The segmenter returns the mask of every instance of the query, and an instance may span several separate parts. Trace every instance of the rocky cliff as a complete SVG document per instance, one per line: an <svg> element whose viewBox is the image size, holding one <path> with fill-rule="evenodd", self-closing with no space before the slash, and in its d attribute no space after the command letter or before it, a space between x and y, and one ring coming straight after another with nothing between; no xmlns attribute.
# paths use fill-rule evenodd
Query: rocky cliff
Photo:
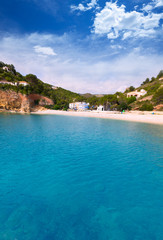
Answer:
<svg viewBox="0 0 163 240"><path fill-rule="evenodd" d="M52 100L46 97L42 96L38 94L30 94L29 96L21 94L22 93L16 93L15 91L9 90L5 90L7 91L0 90L0 110L3 111L9 111L22 112L26 112L28 113L35 110L35 107L41 106L52 105L54 104Z"/></svg>

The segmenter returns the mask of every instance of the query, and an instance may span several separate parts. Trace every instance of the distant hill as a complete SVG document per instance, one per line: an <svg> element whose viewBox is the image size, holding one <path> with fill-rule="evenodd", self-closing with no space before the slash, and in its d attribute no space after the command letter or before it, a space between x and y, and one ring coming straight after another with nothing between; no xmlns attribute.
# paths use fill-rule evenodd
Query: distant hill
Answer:
<svg viewBox="0 0 163 240"><path fill-rule="evenodd" d="M88 98L86 99L93 97L94 95L90 93L87 93L83 94L79 94L85 98Z"/></svg>
<svg viewBox="0 0 163 240"><path fill-rule="evenodd" d="M99 98L103 97L105 94L96 94L87 93L83 94L79 94L82 96L87 99L92 97L95 96Z"/></svg>

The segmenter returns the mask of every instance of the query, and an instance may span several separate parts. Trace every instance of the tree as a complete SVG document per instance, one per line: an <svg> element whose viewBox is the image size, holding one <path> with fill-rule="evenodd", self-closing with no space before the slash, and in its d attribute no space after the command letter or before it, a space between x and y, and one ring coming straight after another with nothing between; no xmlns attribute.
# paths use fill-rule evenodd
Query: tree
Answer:
<svg viewBox="0 0 163 240"><path fill-rule="evenodd" d="M152 77L150 82L152 82L156 80L154 77Z"/></svg>
<svg viewBox="0 0 163 240"><path fill-rule="evenodd" d="M129 109L130 111L130 108L127 104L126 102L124 102L120 103L120 105L118 106L118 110L121 111Z"/></svg>
<svg viewBox="0 0 163 240"><path fill-rule="evenodd" d="M131 86L129 87L129 91L134 91L135 89L135 87Z"/></svg>
<svg viewBox="0 0 163 240"><path fill-rule="evenodd" d="M163 77L163 70L161 70L157 76L158 79L162 77Z"/></svg>
<svg viewBox="0 0 163 240"><path fill-rule="evenodd" d="M90 106L94 108L94 107L98 105L99 101L99 98L95 97L97 96L93 96L88 99L87 100L90 104Z"/></svg>
<svg viewBox="0 0 163 240"><path fill-rule="evenodd" d="M134 96L130 96L132 97L127 98L127 104L130 104L134 102L135 100L136 102L136 97Z"/></svg>
<svg viewBox="0 0 163 240"><path fill-rule="evenodd" d="M150 82L149 78L145 78L147 79L140 85L142 85L146 84Z"/></svg>
<svg viewBox="0 0 163 240"><path fill-rule="evenodd" d="M0 67L4 67L5 65L5 63L1 61L0 62Z"/></svg>
<svg viewBox="0 0 163 240"><path fill-rule="evenodd" d="M14 65L12 64L10 65L8 65L9 70L15 75L16 75L16 71Z"/></svg>
<svg viewBox="0 0 163 240"><path fill-rule="evenodd" d="M29 74L25 76L26 80L30 83L32 83L36 84L38 81L38 80L37 76L32 74Z"/></svg>

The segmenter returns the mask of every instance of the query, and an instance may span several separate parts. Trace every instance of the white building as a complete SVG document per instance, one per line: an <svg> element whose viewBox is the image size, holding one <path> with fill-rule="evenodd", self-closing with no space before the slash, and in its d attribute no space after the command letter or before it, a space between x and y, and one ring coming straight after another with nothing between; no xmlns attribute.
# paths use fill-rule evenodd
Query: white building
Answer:
<svg viewBox="0 0 163 240"><path fill-rule="evenodd" d="M132 97L133 96L137 98L135 99L137 99L142 96L143 96L148 92L143 89L139 90L141 91L136 91L138 90L131 92L127 93L127 97Z"/></svg>
<svg viewBox="0 0 163 240"><path fill-rule="evenodd" d="M58 87L56 86L52 86L53 91L54 90L58 89Z"/></svg>
<svg viewBox="0 0 163 240"><path fill-rule="evenodd" d="M97 107L97 111L104 111L104 106L102 105L100 105Z"/></svg>
<svg viewBox="0 0 163 240"><path fill-rule="evenodd" d="M89 103L83 102L73 102L75 103L70 103L69 105L69 109L83 111L88 110L89 106Z"/></svg>
<svg viewBox="0 0 163 240"><path fill-rule="evenodd" d="M22 85L25 86L29 85L29 83L25 81L20 81L19 80L18 85Z"/></svg>
<svg viewBox="0 0 163 240"><path fill-rule="evenodd" d="M7 80L2 80L1 82L0 80L0 84L6 84L11 85L15 85L15 83L6 81Z"/></svg>
<svg viewBox="0 0 163 240"><path fill-rule="evenodd" d="M5 70L9 72L10 71L8 67L6 65L5 67L4 65L3 70Z"/></svg>

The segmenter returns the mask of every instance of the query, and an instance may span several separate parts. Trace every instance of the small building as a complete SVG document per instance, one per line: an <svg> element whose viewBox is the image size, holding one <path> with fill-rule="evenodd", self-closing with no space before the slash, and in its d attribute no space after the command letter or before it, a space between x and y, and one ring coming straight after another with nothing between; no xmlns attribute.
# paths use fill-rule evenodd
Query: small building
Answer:
<svg viewBox="0 0 163 240"><path fill-rule="evenodd" d="M139 92L138 90L131 92L127 93L127 97L132 97L132 96L136 97L136 99L140 98L140 97L145 95L145 94L148 92L143 89L142 88Z"/></svg>
<svg viewBox="0 0 163 240"><path fill-rule="evenodd" d="M159 80L162 81L163 79L163 77L160 77Z"/></svg>
<svg viewBox="0 0 163 240"><path fill-rule="evenodd" d="M54 90L58 89L58 87L56 86L52 86L53 91Z"/></svg>
<svg viewBox="0 0 163 240"><path fill-rule="evenodd" d="M25 86L29 85L29 83L25 81L20 81L16 84Z"/></svg>
<svg viewBox="0 0 163 240"><path fill-rule="evenodd" d="M6 66L5 65L2 69L9 72L10 71L8 67Z"/></svg>
<svg viewBox="0 0 163 240"><path fill-rule="evenodd" d="M102 105L100 105L97 107L97 111L104 111L104 106Z"/></svg>
<svg viewBox="0 0 163 240"><path fill-rule="evenodd" d="M83 111L88 110L89 106L89 103L83 102L73 102L75 103L70 103L69 105L69 109Z"/></svg>
<svg viewBox="0 0 163 240"><path fill-rule="evenodd" d="M14 85L12 86L16 85L12 82L6 81L7 80L2 80L1 82L0 80L0 84L3 84Z"/></svg>

